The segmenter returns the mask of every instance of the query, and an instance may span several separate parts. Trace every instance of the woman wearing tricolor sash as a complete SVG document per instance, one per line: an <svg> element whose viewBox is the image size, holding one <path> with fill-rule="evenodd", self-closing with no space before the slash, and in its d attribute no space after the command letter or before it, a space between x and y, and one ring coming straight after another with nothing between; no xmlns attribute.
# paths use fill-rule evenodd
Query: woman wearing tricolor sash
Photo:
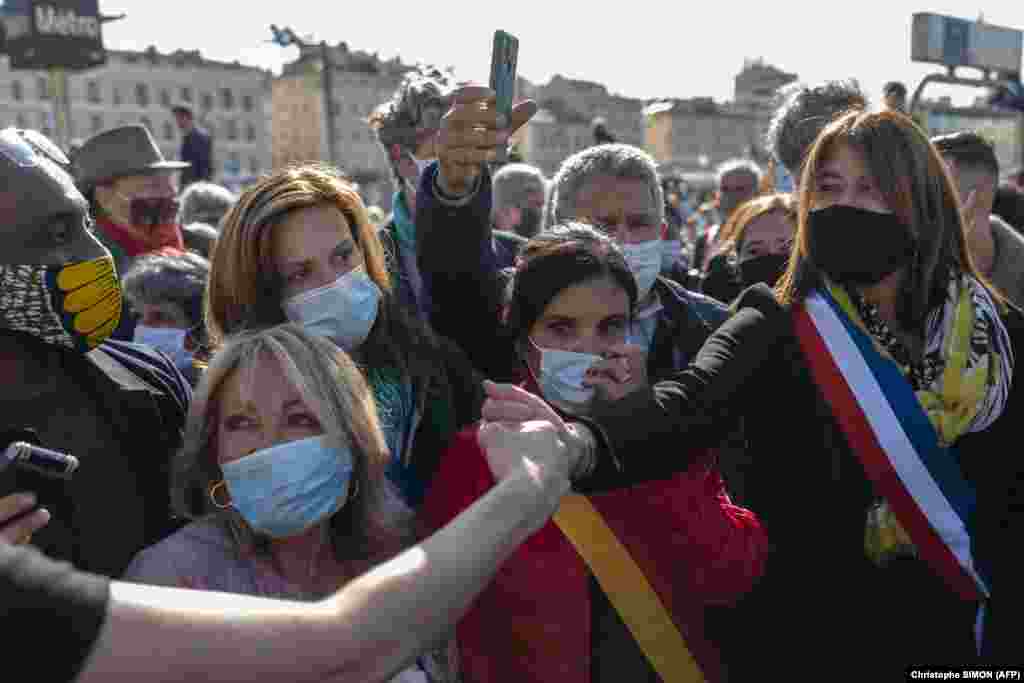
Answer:
<svg viewBox="0 0 1024 683"><path fill-rule="evenodd" d="M710 448L695 449L692 465L668 478L587 496L584 488L565 500L554 517L510 557L458 625L457 640L463 678L476 683L578 683L724 680L717 648L705 629L705 608L710 605L733 605L762 572L768 543L757 517L730 501ZM625 342L638 297L637 285L621 250L610 238L585 224L567 223L542 232L523 247L511 284L506 323L523 368L522 389L550 401L566 419L584 419L596 400L613 400L637 383L646 383L642 350ZM495 485L483 446L502 425L486 424L461 431L445 452L421 512L432 527L442 527ZM688 451L687 443L661 449L666 456Z"/></svg>
<svg viewBox="0 0 1024 683"><path fill-rule="evenodd" d="M667 381L639 387L618 401L596 401L585 423L565 422L537 399L506 385L490 389L484 419L503 421L546 419L565 429L570 457L581 459L576 487L612 489L666 476L690 466L697 447L711 445L743 418L751 464L746 473L746 503L764 522L771 548L764 576L734 612L735 648L726 654L735 681L786 671L798 679L832 675L899 681L909 666L1010 662L1020 657L1016 625L1021 583L1008 556L1020 544L1024 462L1016 453L1017 430L1024 420L1024 382L1014 382L1014 359L1024 343L1024 316L977 273L966 248L962 207L941 159L921 129L901 113L853 111L839 117L822 131L805 160L800 185L799 227L787 271L773 292L763 285L747 289L734 304L734 314L708 340L692 364ZM494 436L510 449L522 438L505 431Z"/></svg>

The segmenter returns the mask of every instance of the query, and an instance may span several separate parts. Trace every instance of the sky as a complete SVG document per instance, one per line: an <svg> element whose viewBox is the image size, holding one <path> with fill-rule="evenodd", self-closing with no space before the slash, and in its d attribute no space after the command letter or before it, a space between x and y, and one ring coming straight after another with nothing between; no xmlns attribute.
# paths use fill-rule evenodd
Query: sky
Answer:
<svg viewBox="0 0 1024 683"><path fill-rule="evenodd" d="M881 85L892 79L904 81L912 93L920 79L940 68L910 61L910 29L912 13L926 11L974 20L982 13L988 23L1024 30L1024 0L998 0L922 3L899 0L841 3L804 1L764 3L745 0L694 2L580 2L576 0L517 0L499 8L497 4L441 0L391 1L290 0L286 2L223 0L175 0L172 4L147 0L99 0L103 14L127 14L125 19L104 25L105 45L115 49L199 49L209 58L241 62L279 72L282 64L297 57L297 47L283 48L270 43L270 23L291 27L298 35L334 43L345 40L350 48L379 54L385 60L399 55L405 63L423 61L454 67L458 80L487 81L493 32L500 27L520 39L519 74L537 85L557 75L601 82L614 94L641 98L705 96L722 102L733 97L733 80L747 58L760 58L807 81L856 77L870 96L880 98ZM967 104L983 92L972 88L932 85L926 92L927 97L950 94L957 103ZM975 77L979 72L963 69L963 76Z"/></svg>

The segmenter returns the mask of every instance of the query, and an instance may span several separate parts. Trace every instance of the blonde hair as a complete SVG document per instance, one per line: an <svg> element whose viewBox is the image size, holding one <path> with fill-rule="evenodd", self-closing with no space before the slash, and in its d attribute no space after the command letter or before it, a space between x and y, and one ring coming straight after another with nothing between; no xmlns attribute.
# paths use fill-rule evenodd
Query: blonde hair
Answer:
<svg viewBox="0 0 1024 683"><path fill-rule="evenodd" d="M289 213L299 209L327 205L336 207L344 216L362 253L367 274L384 293L390 293L391 285L382 246L356 187L334 167L316 163L302 163L288 166L265 177L245 191L223 219L220 233L211 257L211 272L205 300L206 322L211 343L215 346L227 335L246 329L284 322L286 318L281 307L283 285L273 259L272 239L274 230Z"/></svg>
<svg viewBox="0 0 1024 683"><path fill-rule="evenodd" d="M359 560L379 557L395 551L412 537L406 514L383 475L388 459L388 449L380 427L372 393L351 358L329 340L306 332L301 326L289 323L229 338L214 355L195 392L187 423L183 447L177 459L173 477L172 501L178 513L190 519L214 517L229 529L240 548L266 550L268 539L254 532L233 508L215 505L212 490L223 478L216 446L223 386L228 378L240 372L257 373L273 360L321 424L328 445L351 452L354 465L348 502L330 519L331 538L338 559Z"/></svg>

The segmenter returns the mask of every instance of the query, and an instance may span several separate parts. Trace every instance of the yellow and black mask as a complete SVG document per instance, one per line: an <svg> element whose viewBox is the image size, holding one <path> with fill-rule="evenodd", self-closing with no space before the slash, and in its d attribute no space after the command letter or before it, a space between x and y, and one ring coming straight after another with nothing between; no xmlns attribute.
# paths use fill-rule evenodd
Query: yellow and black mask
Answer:
<svg viewBox="0 0 1024 683"><path fill-rule="evenodd" d="M95 259L62 266L18 265L0 266L0 327L32 334L45 342L64 346L83 352L93 349L109 337L119 324L122 310L122 295L113 260L109 255Z"/></svg>
<svg viewBox="0 0 1024 683"><path fill-rule="evenodd" d="M87 202L75 186L70 173L71 162L51 141L34 131L6 128L0 131L0 328L28 333L46 342L85 352L94 348L110 336L121 320L122 295L113 260L92 232Z"/></svg>

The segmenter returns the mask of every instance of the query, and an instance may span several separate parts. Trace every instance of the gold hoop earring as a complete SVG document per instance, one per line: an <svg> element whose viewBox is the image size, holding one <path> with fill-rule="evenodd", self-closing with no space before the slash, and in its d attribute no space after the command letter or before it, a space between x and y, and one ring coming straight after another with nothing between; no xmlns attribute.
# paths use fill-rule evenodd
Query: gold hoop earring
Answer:
<svg viewBox="0 0 1024 683"><path fill-rule="evenodd" d="M209 496L214 506L220 509L228 509L231 505L230 497L226 503L222 503L217 500L216 491L223 486L225 493L227 492L226 483L223 479L218 482L212 484L209 490Z"/></svg>

